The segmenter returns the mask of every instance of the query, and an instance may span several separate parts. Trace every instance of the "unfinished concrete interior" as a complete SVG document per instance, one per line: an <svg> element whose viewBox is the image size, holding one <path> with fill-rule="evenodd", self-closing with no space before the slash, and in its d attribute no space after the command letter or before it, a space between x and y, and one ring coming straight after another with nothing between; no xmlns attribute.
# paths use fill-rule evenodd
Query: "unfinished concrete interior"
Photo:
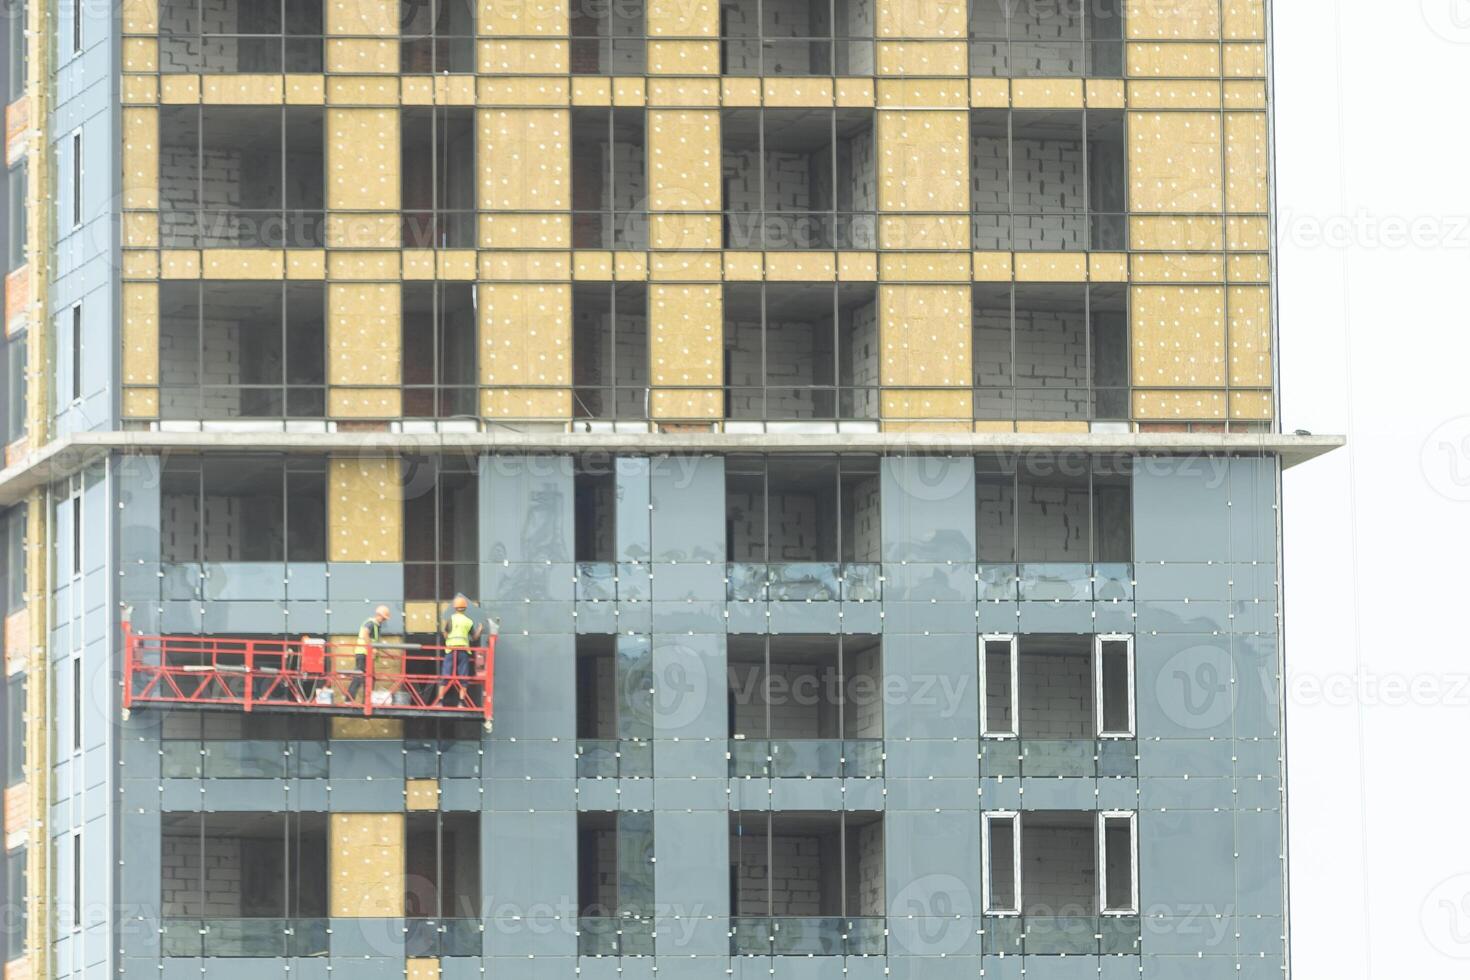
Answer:
<svg viewBox="0 0 1470 980"><path fill-rule="evenodd" d="M812 812L790 811L735 811L730 813L731 914L742 917L880 917L885 907L883 813L870 811Z"/></svg>
<svg viewBox="0 0 1470 980"><path fill-rule="evenodd" d="M976 419L1120 420L1127 417L1129 357L1126 288L1110 284L979 284L972 288L972 362Z"/></svg>
<svg viewBox="0 0 1470 980"><path fill-rule="evenodd" d="M1123 74L1123 0L1049 0L1019 3L1014 0L971 0L969 7L970 72L971 76L1018 77L1078 76L1117 77Z"/></svg>
<svg viewBox="0 0 1470 980"><path fill-rule="evenodd" d="M402 74L471 73L476 71L476 31L472 4L466 0L404 0L400 4L399 29L400 39L400 70Z"/></svg>
<svg viewBox="0 0 1470 980"><path fill-rule="evenodd" d="M410 918L443 919L475 919L481 914L483 892L480 885L481 828L474 814L462 812L421 811L406 813L404 819L404 916Z"/></svg>
<svg viewBox="0 0 1470 980"><path fill-rule="evenodd" d="M325 416L326 347L324 283L316 282L281 282L188 280L162 282L159 295L159 405L161 418L169 420L215 420L273 418L310 419Z"/></svg>
<svg viewBox="0 0 1470 980"><path fill-rule="evenodd" d="M326 473L322 462L299 458L219 457L206 458L172 455L162 467L160 525L163 562L178 565L272 562L326 562ZM178 574L178 584L188 591L171 597L181 599L193 597L199 573L184 568ZM229 586L228 576L210 585L214 588Z"/></svg>
<svg viewBox="0 0 1470 980"><path fill-rule="evenodd" d="M721 126L723 202L726 211L725 248L736 249L872 248L876 242L874 213L877 207L877 177L874 112L867 109L743 109L722 109Z"/></svg>
<svg viewBox="0 0 1470 980"><path fill-rule="evenodd" d="M583 3L571 5L568 22L570 41L570 73L576 75L640 75L646 70L646 42L645 5L643 0L610 0L602 3Z"/></svg>
<svg viewBox="0 0 1470 980"><path fill-rule="evenodd" d="M727 560L736 563L869 563L879 561L880 483L875 461L859 456L738 456L730 456L725 472L725 523Z"/></svg>
<svg viewBox="0 0 1470 980"><path fill-rule="evenodd" d="M478 533L479 519L479 475L474 461L453 457L406 457L402 464L403 587L405 600L451 600L456 594L479 595Z"/></svg>
<svg viewBox="0 0 1470 980"><path fill-rule="evenodd" d="M637 422L649 419L648 378L648 291L643 283L578 283L572 287L572 368L574 417L587 420Z"/></svg>
<svg viewBox="0 0 1470 980"><path fill-rule="evenodd" d="M642 110L621 108L576 108L571 111L573 243L578 248L642 249L647 247L648 211L646 127Z"/></svg>
<svg viewBox="0 0 1470 980"><path fill-rule="evenodd" d="M307 73L323 71L322 39L324 23L322 0L237 0L228 3L217 0L158 0L160 70L167 73Z"/></svg>
<svg viewBox="0 0 1470 980"><path fill-rule="evenodd" d="M980 456L975 460L976 524L980 562L1068 563L1132 561L1132 473L1125 460L1108 456L1093 457L1087 464L1058 467L1038 465L1019 457Z"/></svg>
<svg viewBox="0 0 1470 980"><path fill-rule="evenodd" d="M472 248L476 243L476 154L475 111L468 107L406 107L400 111L402 242L405 248Z"/></svg>
<svg viewBox="0 0 1470 980"><path fill-rule="evenodd" d="M165 813L162 818L161 865L163 871L162 912L165 917L191 919L258 919L319 918L327 916L328 870L327 813L211 812Z"/></svg>
<svg viewBox="0 0 1470 980"><path fill-rule="evenodd" d="M480 347L474 285L462 282L407 282L401 287L403 414L406 418L467 418L477 416L478 384L477 356Z"/></svg>
<svg viewBox="0 0 1470 980"><path fill-rule="evenodd" d="M877 5L872 0L741 0L720 5L721 74L736 76L803 76L826 75L851 76L873 74L874 65L873 39Z"/></svg>
<svg viewBox="0 0 1470 980"><path fill-rule="evenodd" d="M868 284L739 284L724 286L724 326L726 397L724 417L734 420L791 421L838 421L876 418L878 407L878 309L876 285Z"/></svg>
<svg viewBox="0 0 1470 980"><path fill-rule="evenodd" d="M230 106L167 105L159 111L159 230L166 248L233 247L250 248L321 247L325 198L324 109L310 106Z"/></svg>
<svg viewBox="0 0 1470 980"><path fill-rule="evenodd" d="M735 739L808 740L879 739L883 737L881 683L883 673L881 639L875 636L836 636L784 635L772 637L733 635L728 645L730 738ZM803 774L783 769L778 776L798 776Z"/></svg>
<svg viewBox="0 0 1470 980"><path fill-rule="evenodd" d="M1050 251L1075 250L1120 250L1126 247L1126 180L1123 112L1107 110L974 109L971 114L970 168L973 245L978 250Z"/></svg>

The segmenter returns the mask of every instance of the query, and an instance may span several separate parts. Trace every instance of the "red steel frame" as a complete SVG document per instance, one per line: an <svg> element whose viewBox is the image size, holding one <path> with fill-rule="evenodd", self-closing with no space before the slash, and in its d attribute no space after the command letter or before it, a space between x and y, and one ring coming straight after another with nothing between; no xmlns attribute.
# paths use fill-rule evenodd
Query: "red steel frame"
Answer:
<svg viewBox="0 0 1470 980"><path fill-rule="evenodd" d="M125 644L123 706L128 711L136 704L160 704L276 710L293 709L368 717L438 715L482 718L488 730L493 720L493 676L495 636L488 637L484 647L469 648L469 675L445 677L441 666L447 647L322 641L305 638L299 641L179 635L161 636L138 634L125 621L122 625ZM377 652L363 657L363 669L356 669L357 657L368 646ZM385 672L382 660L391 658L393 669Z"/></svg>

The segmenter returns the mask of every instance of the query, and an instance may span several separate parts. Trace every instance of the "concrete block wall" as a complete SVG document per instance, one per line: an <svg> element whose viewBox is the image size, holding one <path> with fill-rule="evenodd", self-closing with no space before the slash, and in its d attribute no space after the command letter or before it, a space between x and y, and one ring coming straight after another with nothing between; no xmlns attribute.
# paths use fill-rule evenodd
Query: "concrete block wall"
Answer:
<svg viewBox="0 0 1470 980"><path fill-rule="evenodd" d="M837 693L836 646L834 641L832 651L833 663L828 666L771 662L768 675L758 664L731 664L729 670L735 696L735 732L754 738L799 739L836 738L838 733L837 705L826 701ZM759 681L764 675L770 678L769 730L767 728L767 698Z"/></svg>
<svg viewBox="0 0 1470 980"><path fill-rule="evenodd" d="M161 318L159 337L160 411L163 418L182 418L197 409L198 417L211 418L239 415L241 394L237 391L205 388L201 393L197 385L237 385L242 383L241 325L238 321L208 317L201 322L191 317L174 319L166 316ZM200 346L201 336L205 354L201 370Z"/></svg>
<svg viewBox="0 0 1470 980"><path fill-rule="evenodd" d="M1039 485L1022 482L1019 489L1018 514L1021 554L1017 557L1030 562L1085 562L1090 560L1091 546L1089 530L1091 522L1091 500L1088 488L1056 485Z"/></svg>
<svg viewBox="0 0 1470 980"><path fill-rule="evenodd" d="M802 75L828 72L833 67L825 63L826 49L820 49L814 60L811 46L788 40L793 37L819 39L835 37L840 45L844 39L869 39L873 38L876 19L876 0L838 0L835 11L830 12L826 3L803 0L761 0L758 16L756 0L742 0L721 6L725 38L742 42L754 42L758 33L768 39L783 42L765 49L762 67L759 44L739 43L726 46L726 71L730 74L755 74L763 68L766 75ZM861 44L848 47L846 65L839 63L837 74L859 75L872 73L874 66L872 44Z"/></svg>
<svg viewBox="0 0 1470 980"><path fill-rule="evenodd" d="M1022 814L1022 909L1026 915L1096 915L1096 885L1095 830L1091 821L1079 826L1028 826L1028 814Z"/></svg>
<svg viewBox="0 0 1470 980"><path fill-rule="evenodd" d="M202 848L198 835L166 835L162 837L161 862L161 895L164 916L232 918L242 915L243 841L238 838L205 836Z"/></svg>
<svg viewBox="0 0 1470 980"><path fill-rule="evenodd" d="M1001 0L976 0L970 7L969 36L983 43L971 43L971 74L986 76L1010 72L1017 75L1081 75L1085 67L1082 43L1082 3L1008 3Z"/></svg>
<svg viewBox="0 0 1470 980"><path fill-rule="evenodd" d="M884 734L882 686L884 679L881 648L876 646L869 649L853 652L843 651L847 676L846 693L851 700L847 714L844 737L851 739L882 738Z"/></svg>
<svg viewBox="0 0 1470 980"><path fill-rule="evenodd" d="M648 325L646 313L613 313L583 309L574 311L573 334L573 381L576 386L627 386L637 389L646 388L649 382L648 357ZM618 414L641 414L644 406L643 394L638 391L618 391ZM602 406L604 411L611 407L604 402Z"/></svg>
<svg viewBox="0 0 1470 980"><path fill-rule="evenodd" d="M813 210L875 211L877 206L876 148L870 128L840 140L836 178L842 182L841 188L833 189L833 157L826 147L812 153L789 152L767 148L763 168L759 148L754 146L724 154L723 171L726 210L799 212ZM759 178L763 169L764 191Z"/></svg>
<svg viewBox="0 0 1470 980"><path fill-rule="evenodd" d="M836 542L826 538L831 526L831 507L836 503L828 494L770 493L764 503L758 494L730 492L727 496L730 536L730 562L796 562L820 560L816 556L836 555ZM864 480L850 490L842 504L843 531L849 540L846 549L857 561L877 561L880 544L880 519L879 482L876 478ZM762 560L761 522L764 509L768 548Z"/></svg>
<svg viewBox="0 0 1470 980"><path fill-rule="evenodd" d="M878 417L880 404L878 388L880 381L880 369L878 355L880 347L878 310L876 300L849 311L842 311L843 329L849 338L848 361L838 367L847 374L843 381L858 390L849 395L848 400L852 406L854 417L863 418Z"/></svg>
<svg viewBox="0 0 1470 980"><path fill-rule="evenodd" d="M238 40L233 37L216 37L209 42L209 54L207 66L202 41L197 37L181 37L176 35L199 34L233 34L240 31L240 4L231 0L200 0L197 10L194 4L160 3L160 70L164 72L200 72L207 68L212 72L226 72L240 70Z"/></svg>
<svg viewBox="0 0 1470 980"><path fill-rule="evenodd" d="M1028 652L1024 638L1021 643L1018 666L1020 730L1021 738L1054 739L1086 739L1093 737L1092 709L1093 691L1090 652L1083 652L1078 655Z"/></svg>
<svg viewBox="0 0 1470 980"><path fill-rule="evenodd" d="M1014 311L1014 338L1010 310L981 310L974 312L973 353L976 392L975 407L979 417L1013 417L1025 419L1086 419L1091 416L1090 375L1086 311Z"/></svg>
<svg viewBox="0 0 1470 980"><path fill-rule="evenodd" d="M849 915L880 916L885 914L885 891L884 842L883 825L880 820L859 828L856 835L859 854L855 895L850 881L847 910Z"/></svg>
<svg viewBox="0 0 1470 980"><path fill-rule="evenodd" d="M607 139L603 128L601 135L576 133L575 140L579 146L591 143L596 147L593 154L573 154L573 185L580 191L572 207L578 211L600 211L602 215L578 214L575 219L583 234L595 222L601 230L597 240L605 247L646 247L648 227L648 193L646 171L646 140ZM599 115L599 123L605 127L605 119Z"/></svg>
<svg viewBox="0 0 1470 980"><path fill-rule="evenodd" d="M727 355L727 384L735 387L760 389L763 384L768 388L764 396L764 418L804 418L812 416L817 399L813 392L793 389L818 383L831 384L831 366L834 361L831 323L816 321L783 321L767 320L764 331L764 357L762 350L762 329L759 321L727 321L725 336ZM731 415L740 418L761 417L762 397L760 390L731 392ZM829 400L825 394L817 397Z"/></svg>
<svg viewBox="0 0 1470 980"><path fill-rule="evenodd" d="M1011 232L1007 237L1004 223L980 213L974 220L975 248L982 250L1074 250L1086 247L1088 220L1085 211L1085 146L1081 139L1008 139L1003 136L977 136L971 139L971 178L972 208L978 212L992 211L1004 213L1009 203Z"/></svg>
<svg viewBox="0 0 1470 980"><path fill-rule="evenodd" d="M761 833L730 836L730 859L736 870L736 893L740 908L753 915L796 916L821 914L824 888L835 901L842 882L842 858L837 818L834 814L831 833L820 835L777 834L770 838ZM858 855L848 855L847 910L848 915L882 915L884 908L884 859L882 821L876 821L851 834L849 845L858 847Z"/></svg>

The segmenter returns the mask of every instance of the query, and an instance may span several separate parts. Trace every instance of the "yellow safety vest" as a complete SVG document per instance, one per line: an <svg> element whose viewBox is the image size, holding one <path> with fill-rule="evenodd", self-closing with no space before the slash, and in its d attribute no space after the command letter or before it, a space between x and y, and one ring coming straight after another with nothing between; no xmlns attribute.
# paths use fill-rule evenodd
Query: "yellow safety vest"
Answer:
<svg viewBox="0 0 1470 980"><path fill-rule="evenodd" d="M470 643L470 638L475 625L473 619L464 613L456 612L449 619L449 628L446 635L446 646L457 647L468 647Z"/></svg>

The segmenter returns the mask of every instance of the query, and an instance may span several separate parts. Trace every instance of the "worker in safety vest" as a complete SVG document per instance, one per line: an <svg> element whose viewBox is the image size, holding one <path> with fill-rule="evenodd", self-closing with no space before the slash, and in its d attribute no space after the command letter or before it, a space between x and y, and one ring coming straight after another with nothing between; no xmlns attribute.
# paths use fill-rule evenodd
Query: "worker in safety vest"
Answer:
<svg viewBox="0 0 1470 980"><path fill-rule="evenodd" d="M450 687L457 684L457 694L468 695L467 683L472 674L470 648L480 640L485 628L468 614L469 600L461 592L453 598L453 611L441 624L445 648L442 664L438 700L442 704Z"/></svg>
<svg viewBox="0 0 1470 980"><path fill-rule="evenodd" d="M362 623L358 635L358 644L354 655L356 676L349 685L348 694L349 701L355 703L364 683L366 671L367 657L373 653L375 645L381 643L381 629L391 616L390 608L386 605L378 605L371 616Z"/></svg>

